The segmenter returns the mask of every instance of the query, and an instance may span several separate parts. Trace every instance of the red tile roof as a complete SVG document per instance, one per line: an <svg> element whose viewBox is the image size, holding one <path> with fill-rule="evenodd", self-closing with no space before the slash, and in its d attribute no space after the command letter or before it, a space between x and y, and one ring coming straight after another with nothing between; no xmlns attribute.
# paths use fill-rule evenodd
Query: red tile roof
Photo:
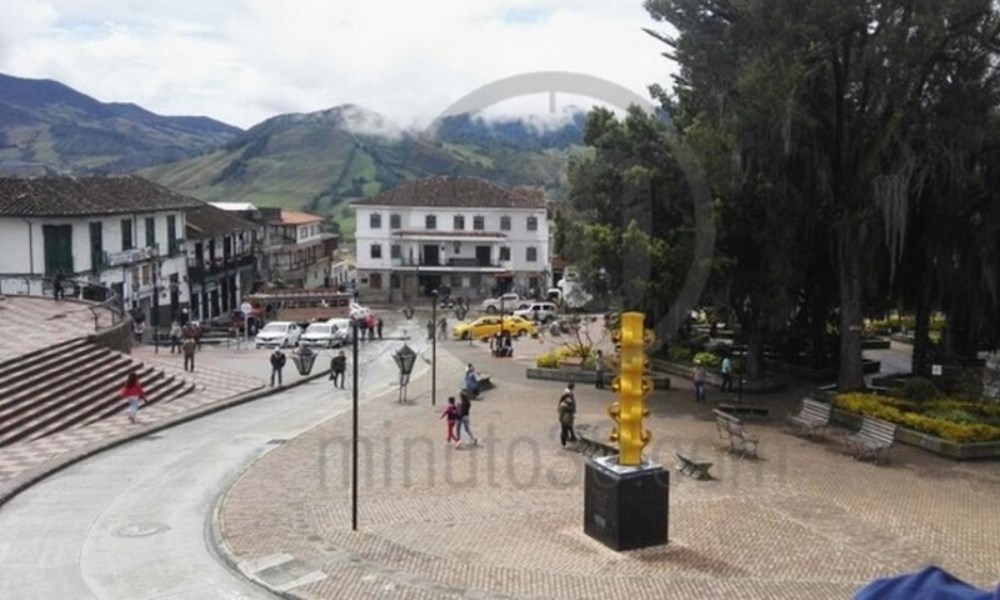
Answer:
<svg viewBox="0 0 1000 600"><path fill-rule="evenodd" d="M322 222L323 218L319 216L313 215L306 213L294 211L289 211L281 210L281 223L289 225L298 225Z"/></svg>
<svg viewBox="0 0 1000 600"><path fill-rule="evenodd" d="M504 188L480 178L439 176L408 182L369 198L354 202L355 206L388 206L466 208L511 208L544 209L546 205L544 194L532 190Z"/></svg>

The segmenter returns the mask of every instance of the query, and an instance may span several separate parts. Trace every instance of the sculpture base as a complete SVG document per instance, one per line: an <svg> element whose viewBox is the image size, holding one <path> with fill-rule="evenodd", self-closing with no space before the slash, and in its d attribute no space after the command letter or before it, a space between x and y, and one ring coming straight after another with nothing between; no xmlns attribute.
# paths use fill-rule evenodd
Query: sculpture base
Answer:
<svg viewBox="0 0 1000 600"><path fill-rule="evenodd" d="M647 463L637 467L618 466L618 456L609 456L590 460L586 465L585 482L585 514L584 533L617 551L629 550L666 544L668 540L668 500L669 472L656 463Z"/></svg>

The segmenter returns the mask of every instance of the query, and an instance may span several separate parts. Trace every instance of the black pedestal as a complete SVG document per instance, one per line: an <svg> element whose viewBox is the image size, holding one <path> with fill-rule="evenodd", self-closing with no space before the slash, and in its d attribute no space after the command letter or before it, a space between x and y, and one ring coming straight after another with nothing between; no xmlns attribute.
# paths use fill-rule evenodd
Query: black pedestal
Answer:
<svg viewBox="0 0 1000 600"><path fill-rule="evenodd" d="M668 496L669 474L662 466L651 463L638 467L622 467L617 464L618 456L611 456L591 460L586 466L585 483L585 533L617 551L629 550L666 544L668 540Z"/></svg>

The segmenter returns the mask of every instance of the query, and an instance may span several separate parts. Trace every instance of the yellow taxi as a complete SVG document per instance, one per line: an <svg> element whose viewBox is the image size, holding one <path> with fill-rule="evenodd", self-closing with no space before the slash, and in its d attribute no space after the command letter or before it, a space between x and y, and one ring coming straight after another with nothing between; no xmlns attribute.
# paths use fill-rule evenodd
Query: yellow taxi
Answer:
<svg viewBox="0 0 1000 600"><path fill-rule="evenodd" d="M536 333L536 327L533 322L518 316L506 316L502 318L498 316L483 316L469 323L461 323L453 327L453 336L457 339L469 339L470 335L473 339L483 339L488 338L506 329L514 336L532 335Z"/></svg>

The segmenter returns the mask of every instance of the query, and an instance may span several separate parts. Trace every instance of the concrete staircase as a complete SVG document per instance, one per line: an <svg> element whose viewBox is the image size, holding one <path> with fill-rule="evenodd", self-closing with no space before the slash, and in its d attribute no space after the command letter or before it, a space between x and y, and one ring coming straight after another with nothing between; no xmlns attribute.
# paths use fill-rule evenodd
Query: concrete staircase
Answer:
<svg viewBox="0 0 1000 600"><path fill-rule="evenodd" d="M79 338L61 344L19 356L0 364L0 447L17 442L37 439L73 427L88 424L121 413L126 403L118 395L128 374L133 372L137 374L151 404L174 400L194 390L194 384L164 370L148 366L125 354L108 349Z"/></svg>

